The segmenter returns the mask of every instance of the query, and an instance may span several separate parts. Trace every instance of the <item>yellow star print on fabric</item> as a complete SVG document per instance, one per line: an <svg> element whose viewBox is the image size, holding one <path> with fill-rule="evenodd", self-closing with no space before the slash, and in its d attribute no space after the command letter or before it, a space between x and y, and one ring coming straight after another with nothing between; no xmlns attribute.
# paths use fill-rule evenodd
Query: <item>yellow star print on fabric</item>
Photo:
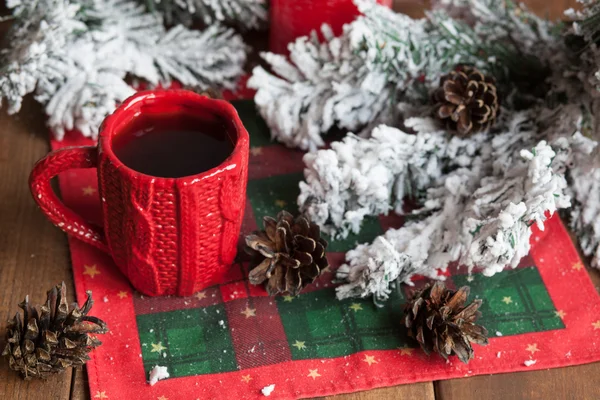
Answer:
<svg viewBox="0 0 600 400"><path fill-rule="evenodd" d="M577 271L578 271L584 268L583 264L580 262L575 263L572 267L572 269L576 270Z"/></svg>
<svg viewBox="0 0 600 400"><path fill-rule="evenodd" d="M359 310L363 310L362 305L358 303L352 303L352 305L348 307L351 309L355 312L358 312Z"/></svg>
<svg viewBox="0 0 600 400"><path fill-rule="evenodd" d="M600 329L600 320L597 321L592 323L592 325L594 328L594 330Z"/></svg>
<svg viewBox="0 0 600 400"><path fill-rule="evenodd" d="M126 298L128 294L127 293L126 291L122 291L118 292L117 296L121 299Z"/></svg>
<svg viewBox="0 0 600 400"><path fill-rule="evenodd" d="M369 365L370 366L375 363L378 363L378 361L376 361L374 356L365 355L365 359L363 361L368 363Z"/></svg>
<svg viewBox="0 0 600 400"><path fill-rule="evenodd" d="M93 196L97 190L94 188L88 185L87 187L82 188L83 195L86 196Z"/></svg>
<svg viewBox="0 0 600 400"><path fill-rule="evenodd" d="M563 319L566 314L567 313L562 310L557 310L559 311L555 311L555 315L560 318Z"/></svg>
<svg viewBox="0 0 600 400"><path fill-rule="evenodd" d="M503 297L502 302L503 302L508 305L508 304L513 303L512 299L509 295L508 297Z"/></svg>
<svg viewBox="0 0 600 400"><path fill-rule="evenodd" d="M532 355L536 352L537 352L541 351L537 348L537 343L533 343L535 344L528 344L526 351L528 351L532 353Z"/></svg>
<svg viewBox="0 0 600 400"><path fill-rule="evenodd" d="M284 208L287 204L287 202L283 200L282 200L279 199L274 202L276 206L281 207L279 208Z"/></svg>
<svg viewBox="0 0 600 400"><path fill-rule="evenodd" d="M90 276L92 278L96 277L95 276L100 274L100 271L98 271L96 264L94 264L90 266L86 265L84 265L84 270L83 274L86 275Z"/></svg>
<svg viewBox="0 0 600 400"><path fill-rule="evenodd" d="M241 380L246 383L249 383L253 378L249 375L243 375Z"/></svg>
<svg viewBox="0 0 600 400"><path fill-rule="evenodd" d="M152 347L151 352L156 352L160 353L162 351L166 349L162 344L161 342L156 343L158 344L152 343L151 344Z"/></svg>
<svg viewBox="0 0 600 400"><path fill-rule="evenodd" d="M321 377L322 376L318 373L318 369L309 369L309 375L308 373L307 377L312 377L314 381L317 377Z"/></svg>
<svg viewBox="0 0 600 400"><path fill-rule="evenodd" d="M201 292L196 293L195 297L199 300L205 299L206 297L206 293L203 291Z"/></svg>
<svg viewBox="0 0 600 400"><path fill-rule="evenodd" d="M297 347L298 350L302 350L306 349L305 341L300 341L296 340L294 344L292 344L292 346Z"/></svg>
<svg viewBox="0 0 600 400"><path fill-rule="evenodd" d="M94 398L99 399L108 399L108 396L107 396L105 391L99 392L101 391L97 391L95 396L94 397Z"/></svg>
<svg viewBox="0 0 600 400"><path fill-rule="evenodd" d="M258 147L250 149L251 154L254 156L258 156L262 154L262 147Z"/></svg>
<svg viewBox="0 0 600 400"><path fill-rule="evenodd" d="M284 302L292 302L294 298L292 296L286 295L287 296L283 296Z"/></svg>
<svg viewBox="0 0 600 400"><path fill-rule="evenodd" d="M405 347L400 348L399 346L398 350L400 351L400 355L403 355L412 356L412 354L414 350L413 348Z"/></svg>
<svg viewBox="0 0 600 400"><path fill-rule="evenodd" d="M256 317L256 313L255 315L256 309L252 309L248 307L246 307L246 309L240 313L246 316L246 318L255 317Z"/></svg>

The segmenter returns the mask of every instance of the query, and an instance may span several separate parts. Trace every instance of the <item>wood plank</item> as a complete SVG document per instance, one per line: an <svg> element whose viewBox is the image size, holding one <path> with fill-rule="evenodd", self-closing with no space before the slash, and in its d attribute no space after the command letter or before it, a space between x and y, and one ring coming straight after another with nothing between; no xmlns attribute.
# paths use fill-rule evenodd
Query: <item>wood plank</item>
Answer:
<svg viewBox="0 0 600 400"><path fill-rule="evenodd" d="M87 372L84 367L83 369L79 369L74 371L72 381L70 397L70 400L85 400L91 398L89 390Z"/></svg>
<svg viewBox="0 0 600 400"><path fill-rule="evenodd" d="M4 113L0 115L0 126L4 127L0 140L0 207L0 284L4 292L0 304L0 330L5 329L4 321L16 311L16 304L26 294L32 294L32 300L36 302L43 301L45 290L60 280L65 280L70 290L70 298L73 299L73 286L65 237L48 223L38 211L30 197L26 184L28 173L34 161L47 152L47 132L43 125L41 109L29 100L19 117L8 118ZM485 376L437 383L438 398L459 398L463 399L486 398L600 398L598 391L591 383L600 371L597 363L587 366L492 376ZM23 382L2 363L0 367L0 398L19 399L37 399L43 392L45 398L60 399L81 399L90 398L83 371L75 371L72 383L70 372L52 378L44 383L37 381ZM433 385L429 383L420 383L327 398L338 400L352 400L412 398L433 399ZM413 16L421 16L425 0L395 0L395 8ZM542 0L534 0L529 2L534 10L543 14L550 3ZM547 14L554 18L560 17L560 12L565 6L550 9ZM512 392L516 397L505 394L512 386L521 388L519 392ZM569 0L552 2L570 4ZM451 383L456 385L439 385Z"/></svg>
<svg viewBox="0 0 600 400"><path fill-rule="evenodd" d="M552 19L562 19L564 16L564 11L569 8L580 8L576 0L523 0L516 3L523 3L531 10L537 14ZM393 10L406 14L414 18L418 18L424 15L423 11L430 7L431 0L393 0Z"/></svg>
<svg viewBox="0 0 600 400"><path fill-rule="evenodd" d="M38 304L44 301L48 289L64 280L69 291L69 300L74 301L74 288L71 273L66 237L49 223L38 209L31 197L28 186L28 176L34 162L48 152L47 131L44 125L41 107L29 99L18 116L8 117L4 110L0 114L0 125L2 129L0 137L0 286L2 293L0 297L0 348L4 348L4 332L8 318L14 316L18 309L17 305L28 293L33 303ZM0 399L40 399L40 395L44 392L43 398L52 399L68 399L71 388L71 371L52 377L46 381L36 380L24 382L19 375L9 370L7 363L3 359L0 365Z"/></svg>
<svg viewBox="0 0 600 400"><path fill-rule="evenodd" d="M390 400L407 399L432 400L435 398L434 393L434 388L432 382L425 382L421 383L418 383L385 388L377 389L349 394L334 396L325 397L326 400Z"/></svg>
<svg viewBox="0 0 600 400"><path fill-rule="evenodd" d="M405 14L413 18L422 18L424 15L424 10L429 9L430 0L393 0L393 7L394 11Z"/></svg>
<svg viewBox="0 0 600 400"><path fill-rule="evenodd" d="M483 376L439 382L436 383L436 400L469 400L473 399L500 400L522 399L535 400L564 399L600 399L600 387L598 383L598 377L600 373L600 363L594 363L580 366L527 372Z"/></svg>
<svg viewBox="0 0 600 400"><path fill-rule="evenodd" d="M28 176L34 162L48 152L47 130L44 124L42 107L31 99L27 99L21 112L16 116L8 116L4 108L0 113L0 178L0 285L2 293L0 300L0 349L5 347L4 335L7 320L13 316L18 310L17 304L28 294L32 303L37 304L45 300L47 290L62 281L66 282L69 293L69 301L74 301L75 297L66 237L49 223L37 208L30 195L28 185ZM25 381L13 371L9 370L8 365L4 359L0 363L0 399L38 399L42 396L48 399L68 399L71 390L72 370L52 377L46 381L37 380ZM0 23L0 37L4 36L11 22ZM2 2L0 13L7 14L6 5Z"/></svg>

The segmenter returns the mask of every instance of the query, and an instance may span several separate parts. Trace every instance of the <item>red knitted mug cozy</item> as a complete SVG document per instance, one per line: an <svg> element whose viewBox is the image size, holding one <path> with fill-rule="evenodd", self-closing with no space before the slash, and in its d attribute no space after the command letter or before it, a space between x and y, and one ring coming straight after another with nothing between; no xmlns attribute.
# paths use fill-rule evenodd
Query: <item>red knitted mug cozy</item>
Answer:
<svg viewBox="0 0 600 400"><path fill-rule="evenodd" d="M66 148L50 153L36 164L30 176L30 187L34 198L42 210L53 223L67 233L110 254L117 265L137 290L147 295L190 295L220 281L234 260L245 203L248 165L249 137L234 107L225 101L215 100L184 90L158 90L141 92L128 99L104 121L100 130L98 147L82 147ZM149 176L128 168L112 152L112 138L124 129L131 120L143 112L174 118L183 113L200 112L212 114L222 119L234 144L233 152L221 165L199 174L181 178L162 178ZM93 226L63 204L52 190L50 183L52 177L72 168L97 168L103 215L103 229Z"/></svg>

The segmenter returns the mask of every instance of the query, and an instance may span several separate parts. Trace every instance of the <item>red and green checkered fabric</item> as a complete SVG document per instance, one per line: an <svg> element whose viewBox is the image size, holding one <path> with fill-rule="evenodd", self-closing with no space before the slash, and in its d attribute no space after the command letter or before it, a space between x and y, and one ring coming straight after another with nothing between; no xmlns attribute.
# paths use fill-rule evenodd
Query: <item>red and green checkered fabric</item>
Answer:
<svg viewBox="0 0 600 400"><path fill-rule="evenodd" d="M600 335L600 302L558 218L553 218L546 232L536 232L533 254L523 260L518 268L487 277L477 274L469 276L455 266L449 269L447 285L451 287L471 286L471 296L483 299L481 323L490 331L491 343L486 347L475 346L476 359L466 366L453 359L447 364L438 356L425 357L403 328L403 304L426 281L418 280L414 287L395 286L389 300L380 309L369 299L336 300L332 272L326 273L297 297L268 297L263 288L250 285L247 280L247 263L240 261L234 265L221 285L209 288L189 298L168 297L150 298L135 293L107 256L74 239L70 240L77 291L80 299L87 288L94 291L96 313L109 323L112 332L104 337L104 345L95 352L88 369L92 398L123 399L134 397L140 399L253 399L262 397L260 388L275 383L273 398L280 399L320 396L409 382L527 369L523 361L536 359L535 369L600 360L600 339L590 345L589 335ZM261 227L263 215L275 215L284 208L294 214L303 168L302 153L271 142L268 128L258 115L251 99L233 102L250 134L251 147L247 205L242 231L247 233ZM98 201L85 187L97 188L93 170L67 172L59 179L64 201L91 220L100 220ZM343 261L344 253L360 243L369 242L389 228L401 226L403 219L394 215L366 219L360 233L341 241L330 241L328 256L334 271ZM156 365L167 366L170 378L151 387L145 383L149 372ZM54 147L90 142L70 135L63 143L52 142Z"/></svg>
<svg viewBox="0 0 600 400"><path fill-rule="evenodd" d="M378 309L371 300L361 299L337 300L329 277L296 298L286 297L270 298L250 287L246 280L235 281L203 292L202 299L162 299L135 296L134 301L145 369L149 372L156 363L168 366L173 377L234 371L297 360L341 357L368 350L392 350L402 347L417 347L416 343L408 337L401 323L403 306L413 289L397 286L385 306ZM470 285L474 296L483 299L481 323L489 329L492 336L500 335L504 336L551 330L565 329L538 271L530 258L520 268L502 272L491 277L455 275L448 278L449 287ZM159 344L165 348L158 352L151 345ZM247 275L242 265L236 265L242 275ZM255 315L246 316L247 308Z"/></svg>

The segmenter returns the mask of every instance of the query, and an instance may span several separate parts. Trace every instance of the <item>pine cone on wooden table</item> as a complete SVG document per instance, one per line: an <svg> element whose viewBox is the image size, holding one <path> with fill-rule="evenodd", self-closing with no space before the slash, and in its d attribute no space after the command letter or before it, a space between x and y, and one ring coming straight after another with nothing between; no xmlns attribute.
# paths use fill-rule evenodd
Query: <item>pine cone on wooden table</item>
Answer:
<svg viewBox="0 0 600 400"><path fill-rule="evenodd" d="M486 76L474 67L462 66L451 72L440 79L440 87L433 93L433 101L435 105L435 116L446 123L447 128L455 132L460 136L466 136L489 129L494 124L499 112L499 101L495 81L492 77Z"/></svg>
<svg viewBox="0 0 600 400"><path fill-rule="evenodd" d="M471 343L483 345L488 344L487 331L483 326L474 323L481 314L478 310L482 303L480 298L465 306L469 294L470 288L465 286L456 291L447 289L443 283L438 281L433 286L429 286L414 295L413 299L405 307L405 326L409 329L409 333L418 341L423 351L428 355L433 351L439 354L447 360L449 355L457 355L460 361L466 363L473 358L474 353Z"/></svg>
<svg viewBox="0 0 600 400"><path fill-rule="evenodd" d="M247 252L253 256L248 280L255 286L266 282L266 289L269 295L276 295L280 293L288 293L294 297L305 287L316 279L329 264L325 254L327 243L321 236L319 226L302 216L295 218L289 213L281 210L276 219L269 217L263 218L264 230L255 232L246 237Z"/></svg>
<svg viewBox="0 0 600 400"><path fill-rule="evenodd" d="M66 287L64 282L48 291L46 303L38 309L31 307L28 297L18 306L23 310L23 318L19 312L9 323L6 337L7 343L1 355L8 357L10 368L21 373L24 379L39 378L46 378L52 374L60 373L69 367L82 365L90 359L88 353L102 343L93 334L104 333L108 331L106 324L100 319L87 315L93 304L91 292L87 292L88 298L80 309L75 302L72 306L70 312L66 296Z"/></svg>

